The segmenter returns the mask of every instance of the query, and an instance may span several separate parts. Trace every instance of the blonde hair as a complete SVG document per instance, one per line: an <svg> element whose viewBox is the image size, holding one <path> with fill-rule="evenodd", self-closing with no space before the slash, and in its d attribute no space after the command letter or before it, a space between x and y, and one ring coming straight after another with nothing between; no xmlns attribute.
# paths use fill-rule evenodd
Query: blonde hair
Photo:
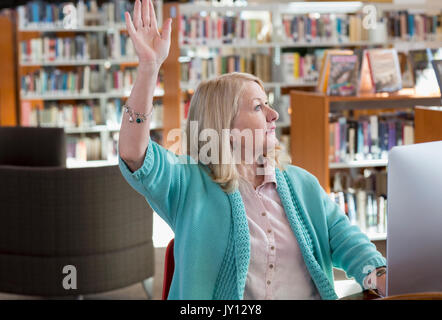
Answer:
<svg viewBox="0 0 442 320"><path fill-rule="evenodd" d="M196 145L199 151L203 144L198 138L201 131L209 128L215 130L219 135L220 139L219 148L219 155L227 156L227 160L233 160L233 153L229 139L221 139L223 129L231 129L235 118L238 113L239 107L239 99L244 89L244 85L247 81L251 81L255 82L264 90L263 82L257 77L248 73L234 72L232 73L224 74L213 79L202 81L194 92L190 104L186 126L186 140L187 146ZM239 174L234 161L219 161L217 164L209 163L210 173L213 180L220 185L225 192L232 192L238 187L239 179ZM273 161L277 167L283 170L285 163L290 161L287 155L282 150L278 144L275 149ZM191 136L190 121L197 121L198 125L198 131ZM190 148L186 147L186 153L190 156ZM283 165L282 158L286 158Z"/></svg>

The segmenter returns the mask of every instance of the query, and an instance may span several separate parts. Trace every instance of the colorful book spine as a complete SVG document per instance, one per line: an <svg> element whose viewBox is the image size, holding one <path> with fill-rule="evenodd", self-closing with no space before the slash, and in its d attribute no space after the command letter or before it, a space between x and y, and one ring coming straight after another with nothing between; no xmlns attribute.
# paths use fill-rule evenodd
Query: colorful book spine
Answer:
<svg viewBox="0 0 442 320"><path fill-rule="evenodd" d="M331 162L340 162L360 160L385 159L389 150L395 146L414 143L414 127L413 120L414 116L412 112L399 112L395 114L389 114L373 115L369 117L363 115L359 120L349 119L348 120L344 117L331 117L329 126L330 134L330 149L329 158Z"/></svg>

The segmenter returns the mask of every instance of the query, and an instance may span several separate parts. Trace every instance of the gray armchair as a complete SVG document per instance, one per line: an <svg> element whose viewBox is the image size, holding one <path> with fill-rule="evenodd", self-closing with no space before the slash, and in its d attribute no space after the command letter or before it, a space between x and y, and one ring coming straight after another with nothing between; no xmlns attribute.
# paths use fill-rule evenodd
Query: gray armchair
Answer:
<svg viewBox="0 0 442 320"><path fill-rule="evenodd" d="M5 165L0 165L0 292L50 297L75 296L103 292L135 284L153 276L154 272L154 258L152 236L152 211L145 199L131 188L123 178L117 165L91 168L38 167ZM63 286L63 279L68 275L63 273L63 268L68 265L75 266L77 273L77 290L66 290Z"/></svg>
<svg viewBox="0 0 442 320"><path fill-rule="evenodd" d="M0 165L31 166L60 166L65 167L66 161L66 146L64 128L53 128L10 126L0 127Z"/></svg>

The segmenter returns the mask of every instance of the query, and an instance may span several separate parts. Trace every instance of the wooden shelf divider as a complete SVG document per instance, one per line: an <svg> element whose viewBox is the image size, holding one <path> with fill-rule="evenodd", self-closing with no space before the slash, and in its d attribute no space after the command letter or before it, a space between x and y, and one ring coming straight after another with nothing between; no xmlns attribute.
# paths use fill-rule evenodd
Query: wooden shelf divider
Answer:
<svg viewBox="0 0 442 320"><path fill-rule="evenodd" d="M437 141L442 140L442 108L429 108L419 106L415 108L415 143L421 143L433 141Z"/></svg>
<svg viewBox="0 0 442 320"><path fill-rule="evenodd" d="M163 21L166 21L170 17L172 17L172 25L171 42L169 54L162 66L164 73L163 117L163 146L169 147L176 141L168 141L167 137L170 131L174 129L180 129L181 125L182 112L181 107L180 68L180 64L178 59L180 55L179 36L179 3L173 2L175 3L163 3Z"/></svg>
<svg viewBox="0 0 442 320"><path fill-rule="evenodd" d="M0 126L14 126L18 124L16 108L17 103L16 72L16 64L14 61L16 60L15 43L15 30L14 13L10 11L0 15L0 60L2 76L0 78Z"/></svg>

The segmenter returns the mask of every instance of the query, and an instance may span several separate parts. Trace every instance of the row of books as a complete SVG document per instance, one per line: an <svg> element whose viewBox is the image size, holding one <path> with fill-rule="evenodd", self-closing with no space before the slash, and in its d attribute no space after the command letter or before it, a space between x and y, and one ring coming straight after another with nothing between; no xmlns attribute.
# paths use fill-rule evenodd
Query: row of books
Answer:
<svg viewBox="0 0 442 320"><path fill-rule="evenodd" d="M330 95L349 96L355 95L359 92L394 92L402 89L402 82L401 69L399 63L398 54L395 49L368 49L342 50L330 49L332 50L325 50L321 65L320 75L317 86L317 91Z"/></svg>
<svg viewBox="0 0 442 320"><path fill-rule="evenodd" d="M362 41L366 41L380 39L403 40L437 40L442 34L442 30L440 26L440 22L442 18L442 14L433 15L427 14L415 14L404 11L389 12L383 17L376 22L376 27L371 34L369 29L363 27L364 15L360 13L347 15L341 15L321 14L319 18L312 15L299 15L283 18L283 22L286 39L296 42L317 42L321 41L340 42L351 41L349 42Z"/></svg>
<svg viewBox="0 0 442 320"><path fill-rule="evenodd" d="M363 190L359 190L355 192L339 192L331 194L332 199L338 203L340 207L346 214L352 225L357 225L363 232L370 233L385 233L387 229L387 200L385 196L374 197L374 194Z"/></svg>
<svg viewBox="0 0 442 320"><path fill-rule="evenodd" d="M285 40L296 42L317 42L321 41L340 42L348 42L352 37L352 40L369 40L367 39L356 39L356 36L352 34L353 30L349 25L354 16L340 15L322 14L319 18L313 15L305 14L307 15L284 16L283 21Z"/></svg>
<svg viewBox="0 0 442 320"><path fill-rule="evenodd" d="M137 71L136 67L130 67L123 69L123 70L116 66L110 68L106 74L105 82L106 80L105 90L115 90L119 91L123 90L130 91L136 79Z"/></svg>
<svg viewBox="0 0 442 320"><path fill-rule="evenodd" d="M376 20L376 28L372 30L363 27L364 14L360 13L352 14L283 14L282 18L283 28L282 40L302 43L335 42L389 40L438 40L442 35L442 29L441 24L442 14L416 14L403 10L390 12ZM263 43L268 42L279 37L276 30L269 26L270 22L263 19L244 19L239 14L235 16L220 14L203 15L198 13L180 15L179 33L183 44L226 43Z"/></svg>
<svg viewBox="0 0 442 320"><path fill-rule="evenodd" d="M115 59L126 57L127 58L134 58L135 54L134 47L127 34L118 34L88 33L85 35L78 35L74 37L51 37L45 36L41 38L35 38L21 41L20 46L21 60L25 62L56 61L70 61L96 59L106 59L110 58Z"/></svg>
<svg viewBox="0 0 442 320"><path fill-rule="evenodd" d="M359 92L393 92L405 87L415 87L417 93L427 94L439 91L434 71L431 65L431 59L442 59L442 49L433 49L411 50L407 53L397 51L393 49L357 49L353 50L321 49L311 49L306 50L298 49L285 49L281 54L281 62L279 66L271 63L270 57L255 50L250 49L239 54L231 54L229 50L213 49L209 50L209 58L197 56L189 57L181 62L181 81L190 82L204 80L224 73L236 71L252 73L258 75L266 82L281 82L289 84L299 82L317 84L317 90L330 95L354 95Z"/></svg>
<svg viewBox="0 0 442 320"><path fill-rule="evenodd" d="M388 151L395 146L413 144L414 142L414 114L410 112L398 112L394 114L388 113L379 115L363 116L357 119L349 118L343 116L339 117L331 117L329 124L329 162L342 162L362 160L383 159L387 159Z"/></svg>
<svg viewBox="0 0 442 320"><path fill-rule="evenodd" d="M124 13L126 11L133 12L133 1L125 0L117 0L106 2L91 0L86 1L80 0L75 4L71 2L56 3L43 1L31 1L17 8L20 27L39 26L45 25L56 26L63 26L76 27L88 25L103 25L119 23L125 23Z"/></svg>
<svg viewBox="0 0 442 320"><path fill-rule="evenodd" d="M50 103L46 106L42 108L33 108L29 102L23 101L21 108L21 124L24 126L46 126L72 128L87 127L104 124L103 117L100 106L92 101L90 103L72 104L64 104Z"/></svg>
<svg viewBox="0 0 442 320"><path fill-rule="evenodd" d="M90 89L90 77L94 77L91 73L91 67L87 66L83 68L79 67L74 71L67 71L51 68L38 70L32 73L26 74L21 76L21 95L30 94L43 94L53 92L88 93L94 91ZM94 80L98 80L97 76Z"/></svg>
<svg viewBox="0 0 442 320"><path fill-rule="evenodd" d="M369 233L385 233L387 224L387 171L384 169L380 170L373 170L365 169L363 173L351 174L348 172L336 172L333 178L333 190L330 194L331 199L337 203L342 211L347 215L351 224L359 226L362 231Z"/></svg>
<svg viewBox="0 0 442 320"><path fill-rule="evenodd" d="M40 69L32 73L26 74L21 77L21 95L32 94L72 93L86 94L90 93L105 92L112 90L120 91L125 90L130 90L136 78L136 68L133 67L122 70L114 67L107 71L101 66L87 66L83 67L76 67L74 71L66 71L55 68Z"/></svg>
<svg viewBox="0 0 442 320"><path fill-rule="evenodd" d="M365 190L374 193L376 197L387 195L387 167L381 167L379 168L364 168L355 171L343 169L334 171L331 179L331 190L334 192L358 190Z"/></svg>
<svg viewBox="0 0 442 320"><path fill-rule="evenodd" d="M189 15L180 15L179 19L179 35L182 44L203 44L208 42L221 44L224 43L259 42L270 42L269 32L264 32L263 28L264 24L263 20L255 19L242 19L237 16L209 15L202 16L198 13Z"/></svg>
<svg viewBox="0 0 442 320"><path fill-rule="evenodd" d="M103 160L102 153L102 144L101 140L99 136L89 137L84 137L68 136L66 139L66 146L67 158L74 159L80 161L84 161Z"/></svg>
<svg viewBox="0 0 442 320"><path fill-rule="evenodd" d="M270 82L272 78L272 63L270 55L259 53L253 53L250 55L232 55L222 56L220 55L208 58L195 57L186 62L181 62L181 81L190 82L205 80L221 74L233 72L244 72L253 74L257 76L264 82Z"/></svg>
<svg viewBox="0 0 442 320"><path fill-rule="evenodd" d="M287 83L295 82L300 80L314 82L318 81L320 66L318 68L318 62L317 55L308 53L303 55L298 52L286 52L281 54L281 62L282 80ZM315 50L315 52L319 52L321 50Z"/></svg>
<svg viewBox="0 0 442 320"><path fill-rule="evenodd" d="M389 37L392 38L406 40L437 40L437 37L442 34L442 28L441 24L442 18L442 13L436 14L414 13L404 10L402 11L397 11L385 12L385 18L387 23L387 27L386 29Z"/></svg>
<svg viewBox="0 0 442 320"><path fill-rule="evenodd" d="M403 88L406 80L406 84L411 85L408 80L412 78L411 83L419 94L434 94L439 92L435 73L430 61L434 60L442 59L442 49L428 49L418 50L410 50L407 55L398 53L395 49L385 49L325 50L322 60L319 78L317 86L317 91L331 95L349 96L355 95L359 92L394 92Z"/></svg>
<svg viewBox="0 0 442 320"><path fill-rule="evenodd" d="M32 108L30 101L23 101L21 108L21 124L25 126L46 126L70 128L86 128L98 125L106 125L112 128L121 126L123 99L114 98L107 101L105 107L104 114L98 103L92 100L87 103L70 104L64 103L59 104L54 102L47 103L43 108ZM151 119L151 128L162 128L163 118L163 110L161 101L155 99L154 104L154 110Z"/></svg>

